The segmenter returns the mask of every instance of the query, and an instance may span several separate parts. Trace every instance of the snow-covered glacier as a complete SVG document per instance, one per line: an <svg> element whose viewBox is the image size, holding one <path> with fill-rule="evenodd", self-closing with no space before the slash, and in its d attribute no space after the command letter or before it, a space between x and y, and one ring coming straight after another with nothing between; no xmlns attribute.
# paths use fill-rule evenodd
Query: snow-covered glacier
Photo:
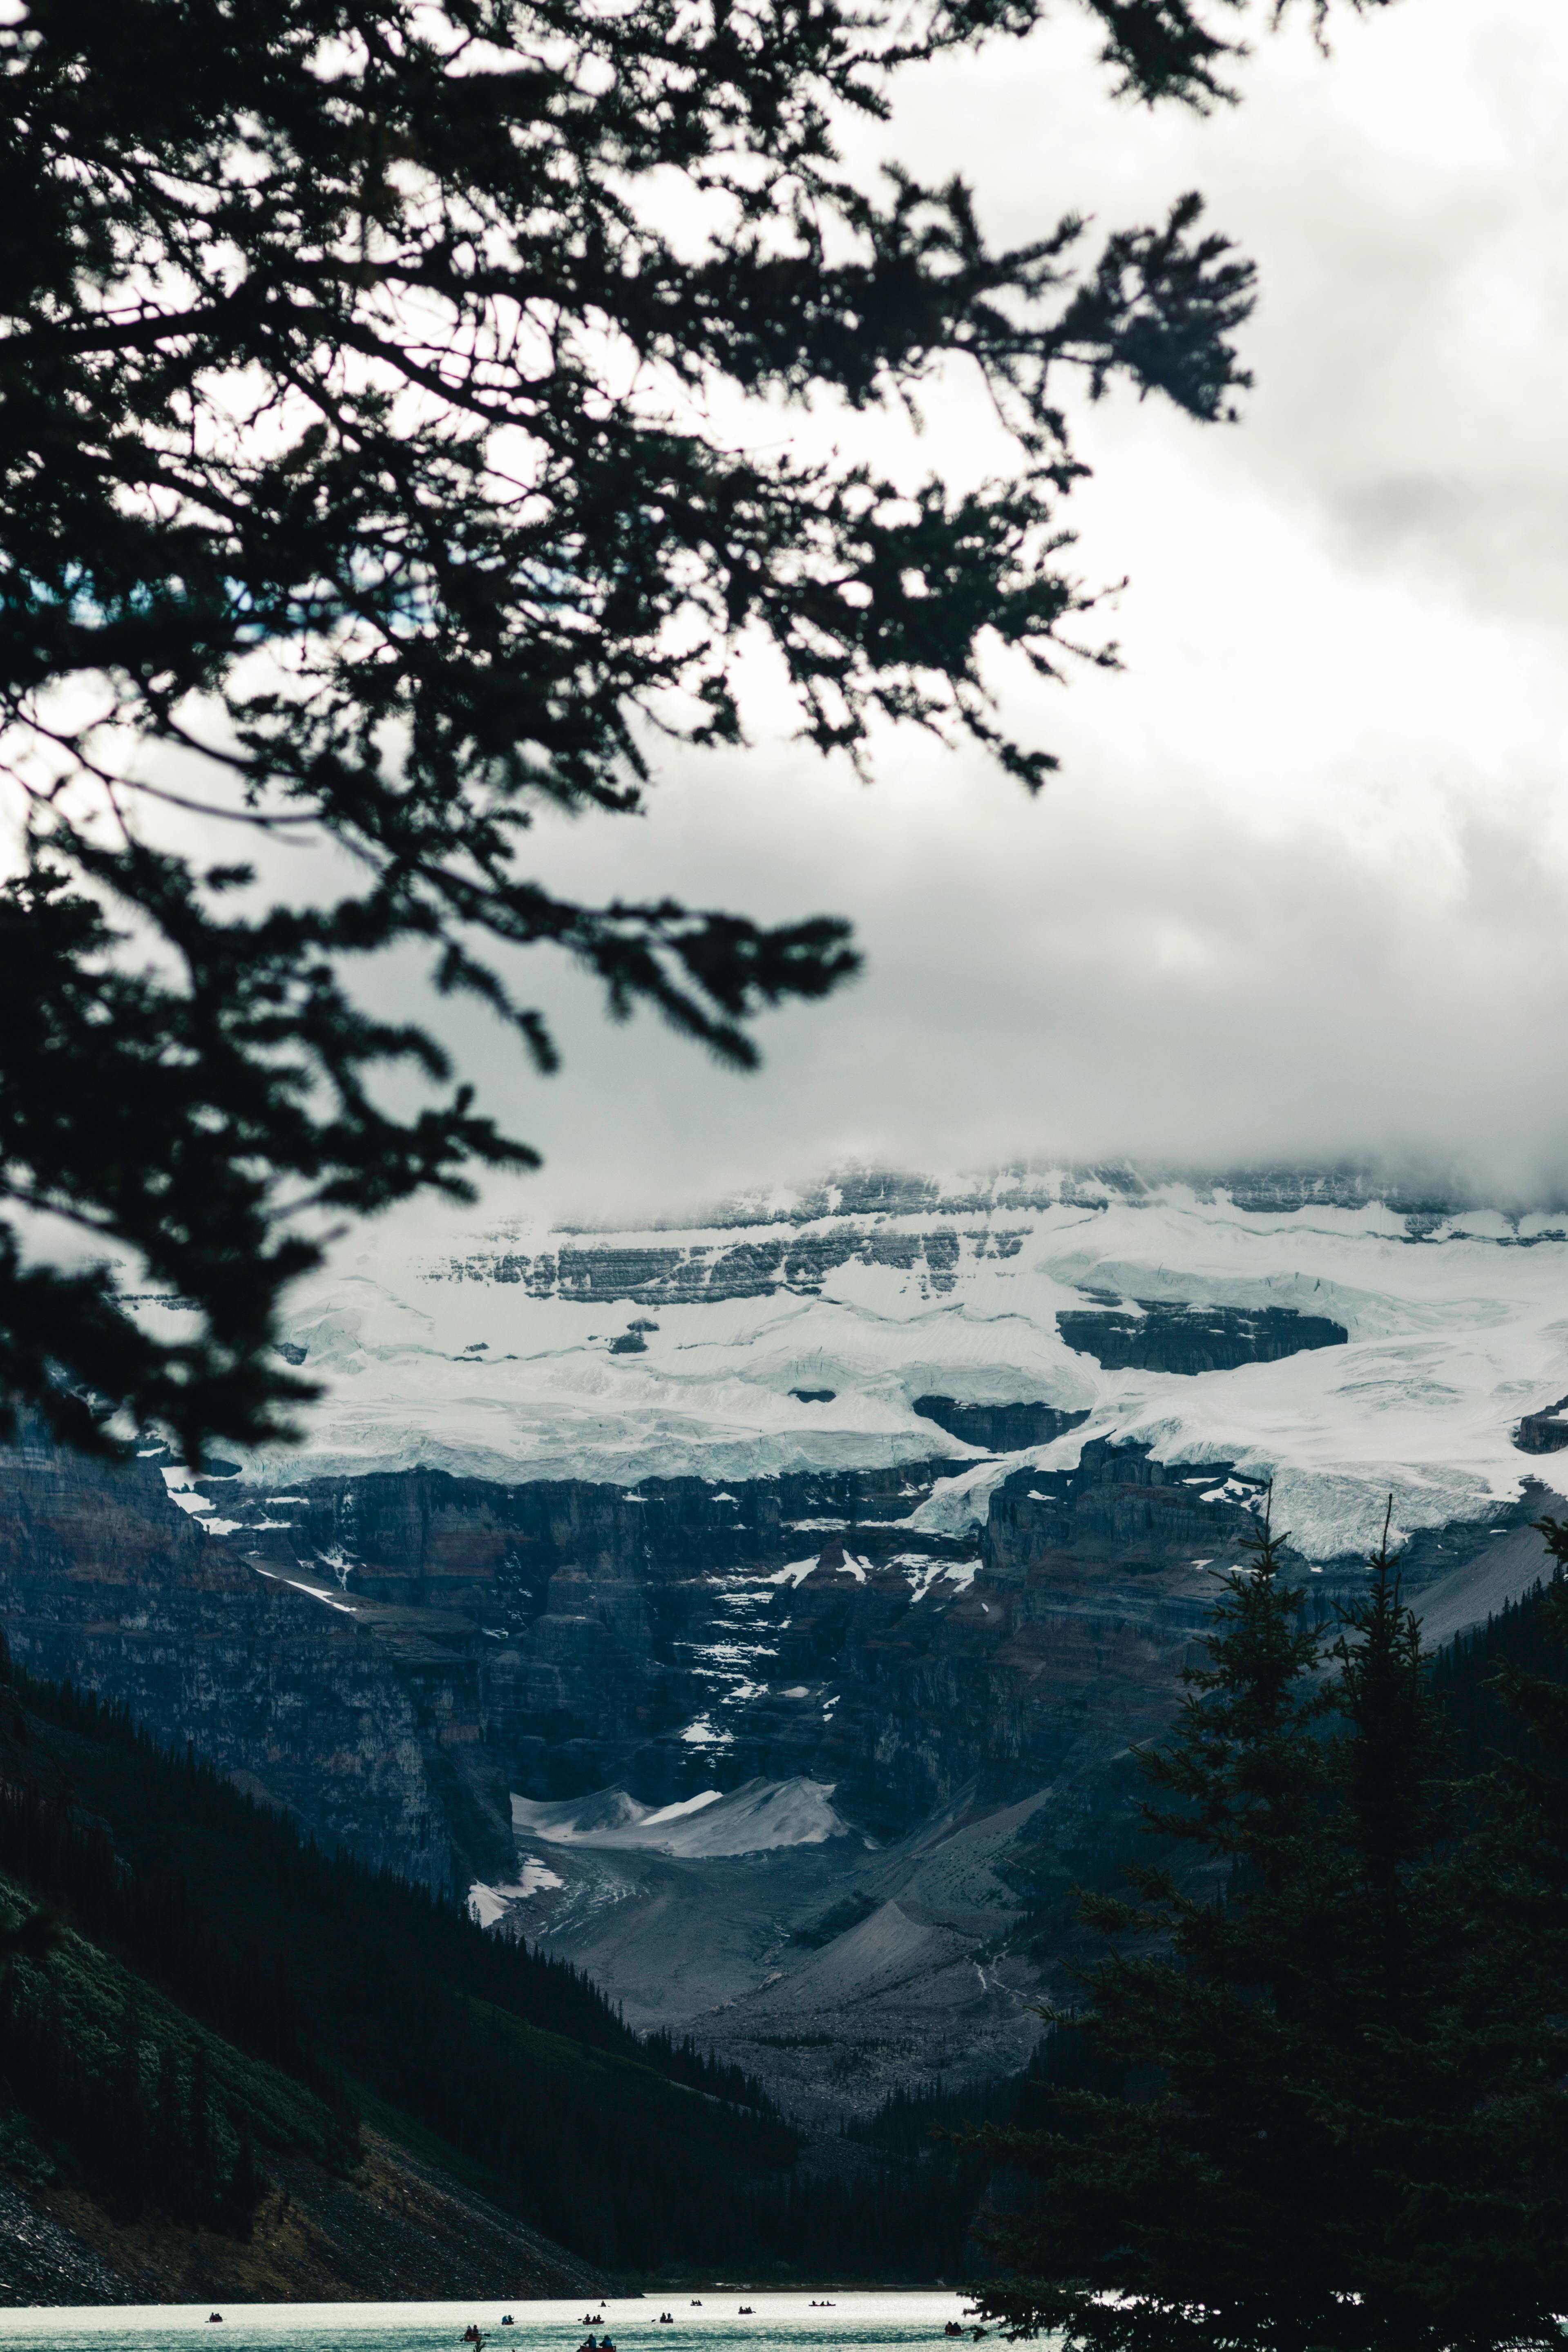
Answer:
<svg viewBox="0 0 1568 2352"><path fill-rule="evenodd" d="M305 1449L252 1467L275 1482L422 1467L504 1482L578 1478L616 1483L693 1474L710 1481L943 1459L952 1464L914 1523L952 1534L984 1518L994 1488L1018 1466L1070 1467L1089 1439L1140 1442L1169 1466L1220 1460L1274 1487L1277 1511L1309 1559L1338 1558L1368 1543L1390 1492L1404 1532L1476 1518L1519 1494L1525 1474L1552 1483L1553 1457L1521 1454L1513 1432L1568 1391L1568 1231L1561 1213L1405 1195L1373 1180L1296 1173L1225 1181L1047 1169L954 1183L861 1171L803 1192L729 1203L700 1223L600 1232L530 1225L522 1216L423 1217L365 1231L295 1300L288 1349L326 1392L309 1415ZM1233 1328L1312 1329L1320 1343L1213 1369L1099 1360L1094 1330L1202 1331L1205 1309L1228 1314ZM1037 1402L1077 1424L1043 1444L994 1450L931 1418L931 1399L974 1405Z"/></svg>

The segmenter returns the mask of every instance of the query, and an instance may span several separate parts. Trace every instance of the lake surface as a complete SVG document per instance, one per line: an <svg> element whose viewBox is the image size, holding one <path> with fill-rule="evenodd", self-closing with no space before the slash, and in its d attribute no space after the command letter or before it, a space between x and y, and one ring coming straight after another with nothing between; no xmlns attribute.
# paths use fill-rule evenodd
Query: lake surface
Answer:
<svg viewBox="0 0 1568 2352"><path fill-rule="evenodd" d="M603 2316L595 2335L611 2334L619 2352L822 2352L921 2346L942 2341L944 2323L962 2316L969 2297L959 2291L843 2292L814 2310L810 2295L712 2288L694 2308L689 2293L600 2301L502 2302L284 2305L226 2305L222 2329L208 2323L209 2305L0 2309L0 2352L104 2352L106 2337L132 2343L133 2352L190 2351L193 2336L220 2352L465 2352L463 2330L475 2322L487 2335L487 2352L576 2352L585 2335L584 2315ZM673 2313L674 2326L658 2324L660 2310ZM503 2328L498 2323L508 2309L516 2324ZM754 2316L740 2316L740 2304L752 2305Z"/></svg>

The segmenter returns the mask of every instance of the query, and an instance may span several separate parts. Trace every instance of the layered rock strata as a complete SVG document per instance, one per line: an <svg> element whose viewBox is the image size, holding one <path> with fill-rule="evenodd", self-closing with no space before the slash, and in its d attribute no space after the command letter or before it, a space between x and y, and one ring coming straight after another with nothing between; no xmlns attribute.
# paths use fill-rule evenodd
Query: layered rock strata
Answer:
<svg viewBox="0 0 1568 2352"><path fill-rule="evenodd" d="M21 1664L100 1690L171 1743L191 1741L257 1795L289 1808L326 1839L439 1885L507 1877L513 1853L509 1797L562 1798L618 1784L654 1806L752 1780L831 1783L844 1816L878 1839L899 1838L955 1800L1005 1804L1068 1781L1164 1722L1213 1593L1205 1570L1235 1560L1258 1488L1224 1464L1165 1467L1144 1447L1090 1441L1073 1468L1016 1470L993 1491L984 1528L933 1533L925 1506L946 1464L735 1481L648 1480L633 1489L583 1481L492 1483L427 1471L304 1480L285 1494L253 1491L236 1476L205 1482L206 1522L172 1500L154 1458L116 1471L32 1445L0 1454L0 1616ZM1502 1570L1496 1537L1535 1515L1530 1494L1481 1528L1444 1530L1412 1548L1411 1577L1462 1622L1471 1583ZM1360 1571L1353 1559L1312 1575L1321 1607Z"/></svg>

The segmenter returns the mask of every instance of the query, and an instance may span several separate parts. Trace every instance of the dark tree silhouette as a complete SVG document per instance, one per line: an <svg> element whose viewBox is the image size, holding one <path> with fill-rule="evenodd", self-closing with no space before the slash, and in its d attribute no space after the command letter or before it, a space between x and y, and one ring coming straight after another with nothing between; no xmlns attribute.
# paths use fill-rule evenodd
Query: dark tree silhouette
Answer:
<svg viewBox="0 0 1568 2352"><path fill-rule="evenodd" d="M991 2140L1036 2182L1037 2200L997 2235L1014 2276L980 2291L981 2305L1023 2333L1058 2329L1073 2352L1477 2352L1560 2343L1568 2145L1560 1851L1493 1786L1470 1787L1458 1809L1447 1737L1385 1531L1367 1587L1324 1656L1266 1529L1249 1570L1226 1578L1208 1649L1169 1744L1149 1755L1151 1827L1186 1846L1199 1868L1181 1885L1154 1868L1135 1874L1139 1903L1085 1903L1112 1937L1132 1939L1088 1975L1089 2008L1065 2024L1065 2063L1042 2069L1030 2113Z"/></svg>
<svg viewBox="0 0 1568 2352"><path fill-rule="evenodd" d="M104 1450L151 1421L197 1459L206 1440L277 1437L310 1391L272 1348L283 1287L320 1257L321 1223L431 1190L466 1199L474 1170L536 1159L479 1115L431 1034L368 1012L350 974L399 943L427 950L434 987L488 1005L542 1072L557 1058L544 1021L513 994L514 950L548 943L599 980L616 1016L647 1005L734 1064L756 1058L747 1024L763 1006L826 995L856 967L847 924L826 916L770 927L725 910L561 898L527 868L532 811L634 812L659 740L736 753L744 740L734 665L742 639L772 647L809 741L859 761L876 719L976 738L1030 791L1053 762L999 727L981 663L997 646L1055 676L1090 597L1067 567L1058 508L1079 474L1062 400L1122 379L1205 421L1230 416L1254 275L1184 196L1163 223L1111 233L1094 253L1070 215L1022 247L992 250L966 191L896 170L864 186L837 160L835 119L885 110L893 69L1033 25L1046 0L639 0L617 8L535 0L23 0L0 28L8 103L0 154L6 386L0 425L0 719L6 773L26 814L26 864L0 891L0 1182L13 1202L63 1215L197 1311L190 1340L159 1338L117 1305L114 1280L0 1237L0 1389L39 1408L58 1437ZM1012 437L1012 469L963 494L778 448L778 409L817 400L896 411L950 362L973 370ZM1118 90L1204 107L1225 96L1246 0L1088 0ZM271 904L242 851L254 836L317 843L322 890ZM427 1108L399 1116L376 1086L399 1063L429 1083ZM191 855L192 828L230 824L241 854L223 864ZM734 398L762 404L755 446L732 427Z"/></svg>

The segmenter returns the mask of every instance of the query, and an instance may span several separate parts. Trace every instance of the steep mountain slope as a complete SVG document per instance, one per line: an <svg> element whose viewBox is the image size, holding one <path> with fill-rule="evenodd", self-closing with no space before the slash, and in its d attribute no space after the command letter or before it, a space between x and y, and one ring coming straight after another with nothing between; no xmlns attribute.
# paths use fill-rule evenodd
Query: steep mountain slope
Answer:
<svg viewBox="0 0 1568 2352"><path fill-rule="evenodd" d="M512 2231L510 2291L567 2292L594 2279L584 2261L636 2269L667 2256L724 2261L767 2252L784 2228L795 2144L752 2082L687 2050L640 2041L572 1969L482 1933L456 1906L320 1851L198 1763L168 1758L116 1712L24 1677L0 1687L0 1897L10 1919L39 1900L57 1906L76 1927L58 1948L18 1953L0 1990L0 2162L88 2200L117 2223L184 2224L248 2244L266 2181L342 2246L341 2291L366 2292L370 2272L352 2247L374 2241L374 2210L401 2197L420 2257L400 2266L405 2280L456 2275L451 2245L467 2234L495 2265L489 2291L506 2286L503 2214L460 2213L472 2191L558 2240L553 2248ZM395 2146L364 2158L359 2118L435 2164L420 2195ZM309 2279L308 2247L274 2247L274 2261Z"/></svg>
<svg viewBox="0 0 1568 2352"><path fill-rule="evenodd" d="M49 1953L11 1961L0 1988L0 2304L91 2304L222 2298L319 2300L592 2291L601 2273L382 2133L357 2131L309 2084L214 2031L146 1969L128 1965L114 1939L66 1931ZM0 1872L0 1928L12 1929L52 1889L49 1872L14 1867L16 1780L5 1780L7 1869Z"/></svg>

